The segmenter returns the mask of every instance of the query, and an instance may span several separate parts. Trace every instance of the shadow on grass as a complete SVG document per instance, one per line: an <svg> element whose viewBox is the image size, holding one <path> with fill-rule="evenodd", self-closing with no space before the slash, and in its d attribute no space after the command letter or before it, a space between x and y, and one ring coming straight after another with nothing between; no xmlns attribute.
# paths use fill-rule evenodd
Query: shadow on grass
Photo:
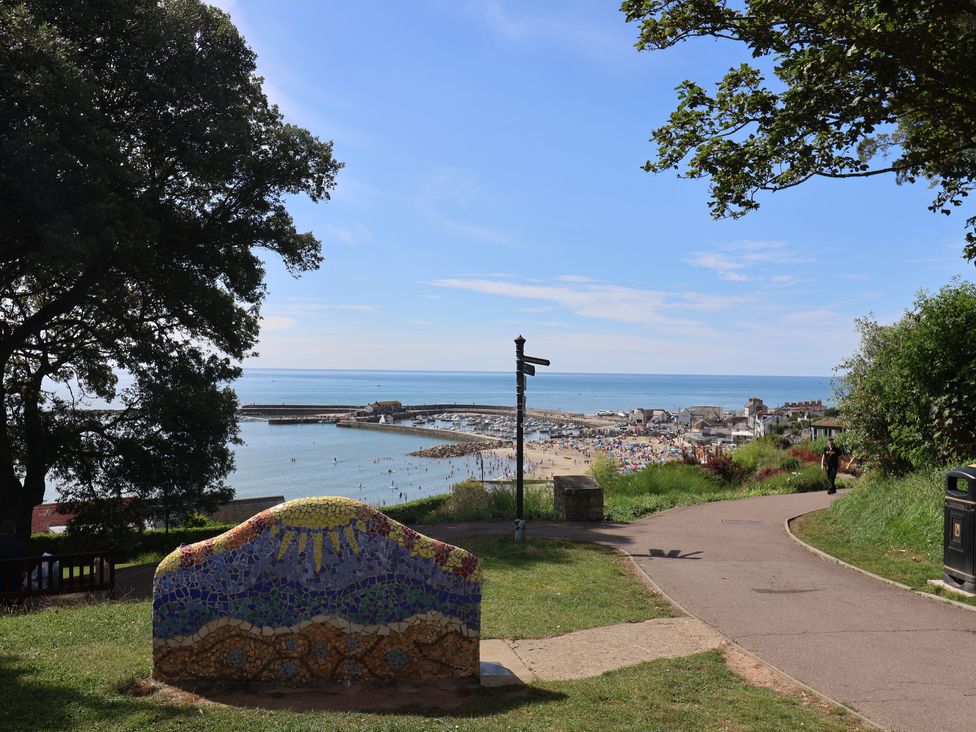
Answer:
<svg viewBox="0 0 976 732"><path fill-rule="evenodd" d="M155 701L120 695L103 688L84 690L43 679L43 670L17 656L6 654L0 656L0 707L2 711L0 726L5 732L24 730L40 731L85 728L85 719L122 720L128 717L137 716L146 721L192 720L199 716L199 712L191 707L172 704L160 704Z"/></svg>
<svg viewBox="0 0 976 732"><path fill-rule="evenodd" d="M528 539L522 544L517 544L509 537L497 537L493 538L482 538L463 541L458 545L477 556L483 566L498 570L528 568L537 564L568 564L577 560L579 551L603 551L600 547L561 539L534 538Z"/></svg>
<svg viewBox="0 0 976 732"><path fill-rule="evenodd" d="M205 684L189 684L178 688L201 700L240 709L256 709L270 711L317 712L350 712L380 715L408 715L429 718L464 719L504 713L535 705L562 701L568 698L564 693L526 686L488 688L451 684L355 686L348 687L337 684L321 684L290 688L271 684L239 682L216 682Z"/></svg>

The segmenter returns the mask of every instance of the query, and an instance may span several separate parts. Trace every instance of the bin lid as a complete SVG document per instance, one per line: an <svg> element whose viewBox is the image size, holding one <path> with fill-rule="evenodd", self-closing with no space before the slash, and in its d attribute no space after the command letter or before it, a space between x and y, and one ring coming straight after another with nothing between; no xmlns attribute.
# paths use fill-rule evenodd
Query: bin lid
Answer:
<svg viewBox="0 0 976 732"><path fill-rule="evenodd" d="M972 482L976 482L976 467L970 466L951 469L946 474L946 479L957 478L961 478Z"/></svg>

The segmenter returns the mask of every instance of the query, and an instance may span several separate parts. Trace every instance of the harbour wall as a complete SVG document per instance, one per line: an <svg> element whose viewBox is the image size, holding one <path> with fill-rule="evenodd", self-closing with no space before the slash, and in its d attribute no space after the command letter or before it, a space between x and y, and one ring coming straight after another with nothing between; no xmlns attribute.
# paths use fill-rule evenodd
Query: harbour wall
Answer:
<svg viewBox="0 0 976 732"><path fill-rule="evenodd" d="M338 427L361 429L419 435L431 438L457 442L496 442L496 438L470 433L459 432L451 430L430 428L391 424L382 424L370 422L350 421L341 421L336 423Z"/></svg>

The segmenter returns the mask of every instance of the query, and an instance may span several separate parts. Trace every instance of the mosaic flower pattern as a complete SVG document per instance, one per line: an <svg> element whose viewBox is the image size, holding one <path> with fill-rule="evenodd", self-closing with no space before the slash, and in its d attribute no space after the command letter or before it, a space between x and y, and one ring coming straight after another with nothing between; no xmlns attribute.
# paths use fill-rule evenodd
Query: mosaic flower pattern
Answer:
<svg viewBox="0 0 976 732"><path fill-rule="evenodd" d="M300 683L315 680L370 682L474 677L478 672L478 640L480 625L481 573L477 558L463 550L419 534L360 502L340 496L293 500L263 512L218 537L178 549L161 561L155 576L153 602L154 676L169 681L204 679L280 680Z"/></svg>

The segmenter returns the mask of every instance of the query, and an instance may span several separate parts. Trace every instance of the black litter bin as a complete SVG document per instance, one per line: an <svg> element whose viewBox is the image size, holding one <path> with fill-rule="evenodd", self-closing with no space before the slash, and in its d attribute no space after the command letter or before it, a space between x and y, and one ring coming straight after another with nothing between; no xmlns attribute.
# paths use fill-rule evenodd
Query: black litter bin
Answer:
<svg viewBox="0 0 976 732"><path fill-rule="evenodd" d="M946 475L946 486L944 524L944 581L947 585L976 594L976 467L963 467L950 470Z"/></svg>

